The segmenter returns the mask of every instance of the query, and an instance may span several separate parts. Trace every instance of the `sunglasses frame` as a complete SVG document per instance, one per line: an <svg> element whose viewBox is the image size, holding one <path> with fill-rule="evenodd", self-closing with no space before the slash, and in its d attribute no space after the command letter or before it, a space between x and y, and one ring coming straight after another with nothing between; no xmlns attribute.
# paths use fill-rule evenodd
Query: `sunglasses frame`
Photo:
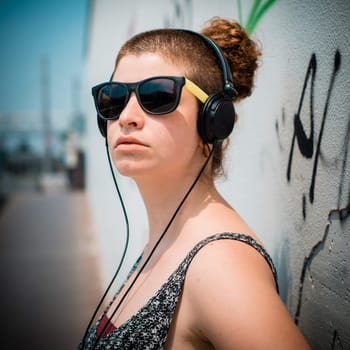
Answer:
<svg viewBox="0 0 350 350"><path fill-rule="evenodd" d="M182 88L185 86L188 91L204 104L209 97L200 87L190 80L185 77L175 76L154 76L137 82L132 82L128 83L124 82L119 82L111 81L102 83L92 87L92 94L94 98L95 105L98 115L101 119L108 120L114 120L118 119L121 113L126 106L130 98L131 92L135 92L139 106L147 113L151 115L164 115L173 112L177 108L180 101ZM157 79L166 79L171 80L175 82L176 94L174 104L170 109L165 112L153 112L144 107L141 102L141 98L139 93L139 89L140 85L145 83ZM126 92L127 92L124 104L122 108L120 113L113 117L108 118L102 115L99 108L98 103L99 93L101 89L107 86L112 86L117 84L125 87Z"/></svg>

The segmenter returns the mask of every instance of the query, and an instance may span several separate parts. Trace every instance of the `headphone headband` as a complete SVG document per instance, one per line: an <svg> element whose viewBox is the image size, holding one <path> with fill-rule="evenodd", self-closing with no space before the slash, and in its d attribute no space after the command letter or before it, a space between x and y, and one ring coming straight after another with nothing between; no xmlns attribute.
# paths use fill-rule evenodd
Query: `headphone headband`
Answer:
<svg viewBox="0 0 350 350"><path fill-rule="evenodd" d="M223 76L224 86L224 93L233 99L239 95L235 88L232 77L232 72L229 65L227 60L219 46L210 38L201 33L197 32L187 29L180 29L181 31L189 33L200 38L214 51L215 55L219 61L221 68Z"/></svg>
<svg viewBox="0 0 350 350"><path fill-rule="evenodd" d="M200 33L186 29L181 30L190 34L198 37L212 50L219 62L223 77L223 91L212 94L204 104L201 109L198 116L197 126L199 134L205 143L212 144L218 141L221 141L228 137L233 130L235 117L235 110L233 104L233 99L239 95L234 87L232 73L227 60L219 46L210 38L201 33Z"/></svg>

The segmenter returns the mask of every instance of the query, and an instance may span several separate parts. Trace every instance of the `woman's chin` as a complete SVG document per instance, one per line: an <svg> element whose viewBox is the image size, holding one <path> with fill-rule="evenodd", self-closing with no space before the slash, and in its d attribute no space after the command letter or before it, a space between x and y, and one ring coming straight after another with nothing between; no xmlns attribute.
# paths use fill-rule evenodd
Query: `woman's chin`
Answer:
<svg viewBox="0 0 350 350"><path fill-rule="evenodd" d="M123 176L129 177L134 179L146 176L150 171L149 167L146 167L145 164L141 164L137 162L123 161L118 161L116 164L116 168L119 174Z"/></svg>

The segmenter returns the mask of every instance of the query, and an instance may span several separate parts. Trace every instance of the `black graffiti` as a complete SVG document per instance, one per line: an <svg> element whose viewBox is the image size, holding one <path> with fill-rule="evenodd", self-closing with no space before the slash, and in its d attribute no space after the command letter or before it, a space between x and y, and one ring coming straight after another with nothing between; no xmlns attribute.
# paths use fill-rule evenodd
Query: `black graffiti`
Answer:
<svg viewBox="0 0 350 350"><path fill-rule="evenodd" d="M304 282L306 277L306 273L310 268L312 262L315 258L324 248L326 241L328 237L330 226L333 220L339 220L341 221L345 219L344 215L346 210L347 211L350 209L348 204L347 208L339 209L333 209L329 211L328 216L328 223L325 229L322 239L313 246L311 250L309 255L304 258L304 260L299 284L298 301L294 318L295 323L298 324L299 320L302 303L302 299L304 286ZM337 331L334 332L337 333Z"/></svg>
<svg viewBox="0 0 350 350"><path fill-rule="evenodd" d="M342 169L340 177L340 182L338 192L338 208L342 207L341 206L341 202L340 204L342 193L344 193L344 189L346 181L345 177L347 166L347 162L349 162L349 157L348 155L350 147L350 116L349 114L348 120L348 124L346 130L346 134L343 145L342 149L343 149L344 156L342 165ZM349 187L347 197L347 205L344 209L339 209L340 220L342 221L346 219L346 218L350 216L350 185Z"/></svg>
<svg viewBox="0 0 350 350"><path fill-rule="evenodd" d="M301 274L300 278L299 289L298 298L298 302L295 315L294 318L295 323L298 324L299 322L300 313L302 304L302 299L305 277L306 277L306 273L310 266L313 259L317 256L319 252L323 250L329 231L329 223L326 227L325 232L321 240L316 244L315 244L311 250L310 254L304 258L304 260Z"/></svg>
<svg viewBox="0 0 350 350"><path fill-rule="evenodd" d="M343 350L344 348L340 338L338 332L335 330L333 334L332 347L331 349L334 350Z"/></svg>
<svg viewBox="0 0 350 350"><path fill-rule="evenodd" d="M292 181L293 158L297 151L296 144L301 155L305 158L313 162L308 194L304 193L302 196L302 213L304 221L306 220L306 208L308 200L312 204L314 203L316 190L317 177L320 159L325 159L325 152L321 150L322 142L326 133L333 130L330 128L326 128L326 123L329 113L329 107L337 76L341 66L341 53L337 50L333 57L333 64L322 113L318 135L315 130L314 95L315 82L317 77L317 59L315 54L312 53L307 69L299 102L297 111L294 116L293 125L293 134L289 151L289 155L286 176L288 182ZM325 249L326 241L328 237L331 224L333 220L339 220L340 225L345 224L345 220L350 218L350 190L349 181L347 174L350 164L349 154L350 150L350 114L344 127L345 136L338 151L338 156L336 162L341 162L337 193L337 208L330 210L328 216L328 223L325 228L322 238L312 247L308 255L304 258L299 283L298 298L296 310L294 317L295 323L299 324L301 310L302 306L305 281L307 275L315 258ZM343 349L341 338L337 330L333 331L332 349ZM283 108L282 113L282 123L285 124L285 111ZM279 137L279 126L277 121L275 128ZM283 145L279 139L279 147L283 152ZM305 98L309 92L309 99ZM345 192L348 185L348 193Z"/></svg>
<svg viewBox="0 0 350 350"><path fill-rule="evenodd" d="M292 138L292 142L290 150L287 172L287 180L290 181L291 177L291 171L294 151L295 141L297 140L300 152L303 156L307 158L311 158L313 154L314 136L314 102L313 104L314 96L314 85L317 65L316 56L317 55L313 54L309 63L306 76L304 83L302 92L299 104L298 110L294 117L294 133ZM310 82L310 135L308 138L305 132L304 126L302 124L300 117L305 95L309 80Z"/></svg>
<svg viewBox="0 0 350 350"><path fill-rule="evenodd" d="M321 146L325 131L325 126L328 114L330 100L334 86L335 80L340 69L341 63L341 53L337 50L334 55L334 62L323 111L320 129L317 139L316 147L315 148L314 103L314 87L317 70L317 62L316 55L312 53L308 66L299 103L298 109L294 117L294 130L289 153L289 157L286 176L289 183L291 181L291 177L293 161L293 157L295 153L295 145L297 141L299 150L302 156L308 159L313 159L313 165L308 197L311 204L315 201L315 191L319 160L321 155ZM347 164L350 127L350 118L346 130L347 130L342 149L344 157L338 194L338 204L340 207L340 199L344 189L345 181L345 172ZM310 93L309 106L309 115L308 115L310 131L308 136L305 130L305 126L301 119L301 112L305 102L306 93L308 88ZM305 193L303 194L302 205L303 218L306 219L306 206L307 202ZM342 212L346 217L350 214L350 210L346 210ZM350 198L350 191L348 197Z"/></svg>

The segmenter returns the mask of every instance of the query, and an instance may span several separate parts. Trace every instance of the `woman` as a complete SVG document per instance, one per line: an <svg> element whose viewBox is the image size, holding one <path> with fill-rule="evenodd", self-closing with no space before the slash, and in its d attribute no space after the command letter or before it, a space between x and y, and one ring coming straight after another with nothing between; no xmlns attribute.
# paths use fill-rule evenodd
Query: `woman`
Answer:
<svg viewBox="0 0 350 350"><path fill-rule="evenodd" d="M149 226L149 239L139 262L96 325L88 331L79 347L87 349L309 349L303 337L293 322L278 295L274 266L256 235L217 191L213 180L222 173L222 161L227 137L232 130L235 114L232 101L237 102L252 93L254 75L260 51L237 22L215 17L203 31L204 36L184 30L164 29L142 33L128 40L121 49L116 60L112 81L93 88L100 130L106 138L113 163L120 174L134 179L145 203ZM222 50L228 62L222 56L221 52L207 37L211 38Z"/></svg>

